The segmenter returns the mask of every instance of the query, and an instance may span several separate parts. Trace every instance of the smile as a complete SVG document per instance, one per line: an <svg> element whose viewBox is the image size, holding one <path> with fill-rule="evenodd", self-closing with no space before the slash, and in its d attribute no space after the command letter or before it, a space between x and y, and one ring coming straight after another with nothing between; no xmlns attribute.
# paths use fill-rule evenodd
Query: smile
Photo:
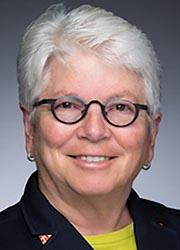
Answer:
<svg viewBox="0 0 180 250"><path fill-rule="evenodd" d="M83 161L92 162L97 162L95 163L99 162L102 162L110 160L116 157L99 156L84 155L76 156L72 156L72 155L70 156L76 159L79 159Z"/></svg>

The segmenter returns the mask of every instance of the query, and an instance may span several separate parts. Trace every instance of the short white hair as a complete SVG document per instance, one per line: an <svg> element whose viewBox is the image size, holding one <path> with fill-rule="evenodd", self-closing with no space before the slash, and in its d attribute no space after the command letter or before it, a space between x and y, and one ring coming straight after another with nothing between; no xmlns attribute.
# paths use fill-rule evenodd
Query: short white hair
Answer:
<svg viewBox="0 0 180 250"><path fill-rule="evenodd" d="M48 83L44 79L44 74L48 59L54 56L59 56L63 60L67 54L71 53L71 46L73 43L95 51L100 54L101 58L108 60L109 62L121 65L141 75L144 85L145 94L152 114L160 110L160 83L159 79L160 67L151 42L147 38L143 32L123 19L106 10L88 5L83 5L73 10L67 11L63 4L53 5L28 27L23 36L17 61L17 71L19 86L19 103L29 109L31 109L35 100L36 100Z"/></svg>

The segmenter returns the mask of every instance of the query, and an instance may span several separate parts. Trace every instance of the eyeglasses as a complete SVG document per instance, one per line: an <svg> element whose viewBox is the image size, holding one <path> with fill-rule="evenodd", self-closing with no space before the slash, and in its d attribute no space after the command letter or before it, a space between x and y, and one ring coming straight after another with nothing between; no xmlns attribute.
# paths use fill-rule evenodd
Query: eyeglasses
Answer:
<svg viewBox="0 0 180 250"><path fill-rule="evenodd" d="M137 118L140 110L145 110L149 116L150 113L147 105L139 104L130 102L130 101L118 98L115 98L109 101L104 104L97 100L91 100L89 103L85 104L83 100L78 97L74 96L62 96L56 99L44 99L34 103L33 108L37 107L41 105L47 104L51 104L51 111L54 117L60 122L67 124L74 124L78 122L83 119L86 115L91 104L96 104L100 105L102 114L105 120L110 124L116 127L124 127L128 126L134 122Z"/></svg>

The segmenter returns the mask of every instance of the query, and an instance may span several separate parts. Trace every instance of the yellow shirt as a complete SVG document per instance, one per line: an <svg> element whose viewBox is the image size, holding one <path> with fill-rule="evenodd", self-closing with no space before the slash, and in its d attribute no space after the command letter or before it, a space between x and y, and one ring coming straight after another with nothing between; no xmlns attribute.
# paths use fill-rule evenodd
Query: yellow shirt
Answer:
<svg viewBox="0 0 180 250"><path fill-rule="evenodd" d="M138 249L136 247L135 237L133 229L133 224L130 224L124 228L110 233L100 235L90 236L85 236L85 238L89 243L95 250L134 250Z"/></svg>

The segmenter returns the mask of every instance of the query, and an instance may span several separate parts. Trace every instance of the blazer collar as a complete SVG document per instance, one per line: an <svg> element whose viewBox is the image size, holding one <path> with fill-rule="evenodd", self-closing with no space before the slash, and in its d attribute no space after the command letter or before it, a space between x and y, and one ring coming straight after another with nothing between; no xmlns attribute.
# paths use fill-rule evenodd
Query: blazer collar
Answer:
<svg viewBox="0 0 180 250"><path fill-rule="evenodd" d="M22 212L29 229L33 236L38 237L41 235L52 235L48 241L46 245L46 250L52 250L58 249L66 250L64 249L92 250L91 246L88 244L78 231L70 224L66 218L62 215L52 206L50 204L40 191L38 187L38 175L36 170L31 176L26 186L24 194L22 197L20 204Z"/></svg>
<svg viewBox="0 0 180 250"><path fill-rule="evenodd" d="M136 240L138 250L156 250L154 249L172 250L170 249L176 250L180 249L179 242L179 234L176 228L172 224L170 220L166 217L166 213L162 213L166 208L162 205L141 199L137 195L134 190L132 190L127 203L129 210L133 220L134 225L134 229Z"/></svg>
<svg viewBox="0 0 180 250"><path fill-rule="evenodd" d="M38 178L37 171L31 175L31 176L26 186L25 191L20 203L23 214L31 232L34 235L38 235L47 233L54 233L57 231L57 227L59 223L62 223L65 218L52 206L51 206L47 200L41 192L38 187Z"/></svg>

